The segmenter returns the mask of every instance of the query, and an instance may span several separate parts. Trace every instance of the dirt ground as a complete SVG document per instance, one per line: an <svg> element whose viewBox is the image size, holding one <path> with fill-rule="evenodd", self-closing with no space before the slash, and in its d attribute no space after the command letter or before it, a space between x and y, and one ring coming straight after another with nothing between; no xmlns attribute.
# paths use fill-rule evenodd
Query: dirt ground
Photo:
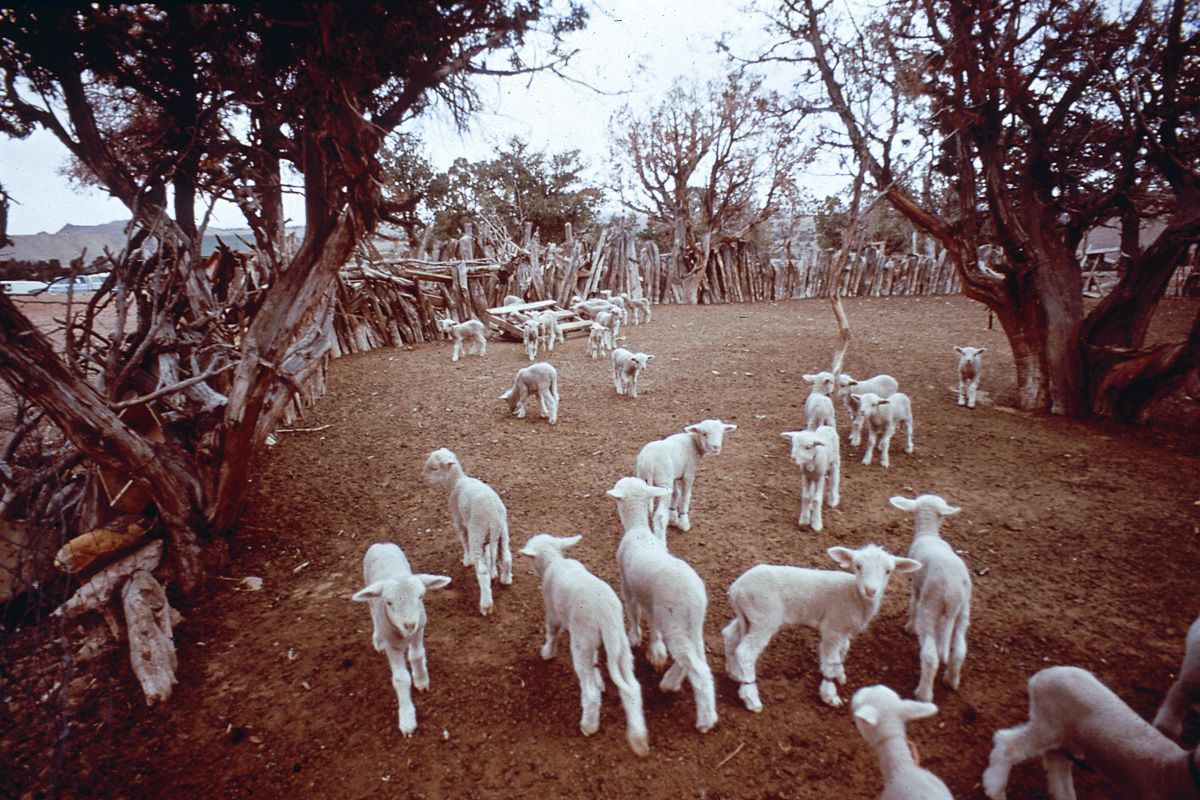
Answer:
<svg viewBox="0 0 1200 800"><path fill-rule="evenodd" d="M122 654L108 655L107 675L80 693L71 727L47 729L55 716L23 708L0 731L0 788L14 796L42 789L58 773L71 797L407 797L870 798L883 789L876 763L855 729L848 710L819 702L815 631L782 630L758 663L764 712L746 712L725 670L720 630L730 617L726 589L739 574L760 561L832 568L826 548L875 542L903 554L911 541L911 518L889 506L888 497L936 491L963 509L942 530L972 568L976 591L961 691L937 685L938 716L908 726L923 761L960 798L978 798L993 731L1025 719L1025 680L1043 666L1068 663L1091 669L1145 717L1153 714L1181 661L1183 632L1200 610L1200 438L1194 430L1154 431L1028 415L1011 409L1014 379L1006 340L979 304L952 297L848 300L853 339L845 368L857 377L891 371L914 401L915 453L893 446L891 469L860 464L861 451L843 444L842 501L819 534L796 526L799 482L780 432L800 427L807 388L800 374L827 367L835 342L827 300L712 307L655 307L652 323L626 329L627 346L655 354L636 399L615 397L605 362L586 358L584 339L572 339L548 357L560 371L560 423L511 418L497 397L526 359L518 343L492 342L486 356L452 363L446 342L352 356L331 364L328 395L261 457L245 521L232 543L233 563L177 630L180 683L168 705L147 710ZM721 720L707 735L695 731L692 693L664 694L639 648L635 654L652 745L647 759L630 753L615 689L608 685L597 735L580 734L578 689L566 646L552 662L540 659L543 600L521 545L534 531L584 535L573 555L615 587L619 523L607 488L631 470L640 446L710 416L737 424L721 454L704 459L696 484L690 533L670 532L669 546L703 576L710 600L705 636ZM401 543L417 570L450 575L451 587L427 596L430 691L415 695L419 727L411 740L400 735L386 659L371 648L369 611L348 598L361 584L361 557L369 542ZM451 529L443 491L421 483L425 454L441 445L457 451L467 471L495 486L509 508L516 581L497 590L495 614L479 616L477 589ZM909 579L896 575L877 619L850 647L844 698L861 686L883 682L909 697L920 673L916 640L902 630ZM973 412L955 405L953 344L984 346L983 402ZM1153 336L1180 335L1196 312L1195 300L1166 302ZM1010 798L1046 798L1041 766L1031 763L1014 770ZM1098 776L1076 769L1080 797L1117 797ZM48 764L44 749L55 735L66 735L65 758ZM248 575L264 579L257 593L238 583Z"/></svg>

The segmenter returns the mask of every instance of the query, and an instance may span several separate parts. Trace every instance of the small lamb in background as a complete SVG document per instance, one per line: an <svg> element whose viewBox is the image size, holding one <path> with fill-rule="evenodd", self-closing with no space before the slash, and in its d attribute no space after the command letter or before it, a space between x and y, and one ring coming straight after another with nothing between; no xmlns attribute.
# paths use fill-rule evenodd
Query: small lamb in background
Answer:
<svg viewBox="0 0 1200 800"><path fill-rule="evenodd" d="M636 325L640 325L642 321L649 322L651 318L651 304L648 298L643 297L635 298L626 295L625 298L627 309L629 311L631 324Z"/></svg>
<svg viewBox="0 0 1200 800"><path fill-rule="evenodd" d="M442 332L448 334L453 341L452 362L457 362L462 354L477 354L481 357L486 356L487 342L487 330L483 323L478 320L472 319L460 323L448 318L444 318L437 321L438 329Z"/></svg>
<svg viewBox="0 0 1200 800"><path fill-rule="evenodd" d="M539 324L539 346L550 351L555 350L556 342L565 342L565 335L561 329L557 314L550 310L545 310L535 316Z"/></svg>
<svg viewBox="0 0 1200 800"><path fill-rule="evenodd" d="M400 731L408 738L417 728L416 712L411 697L411 689L414 685L420 692L429 689L429 682L423 636L427 620L423 599L426 589L442 589L452 581L445 575L414 574L402 549L393 543L375 543L368 548L363 559L364 587L352 596L353 601L368 602L373 624L372 641L375 651L384 653L388 659L399 706L398 719Z"/></svg>
<svg viewBox="0 0 1200 800"><path fill-rule="evenodd" d="M848 399L857 417L861 417L860 426L865 426L868 438L863 461L863 465L870 465L877 442L880 455L880 465L886 468L890 466L889 452L891 440L898 428L903 428L906 437L904 451L910 455L913 451L913 421L911 403L908 395L898 392L885 399L869 392L861 395L850 394Z"/></svg>
<svg viewBox="0 0 1200 800"><path fill-rule="evenodd" d="M516 371L513 386L500 395L500 399L507 401L511 412L518 418L524 419L526 415L525 403L528 396L533 393L538 399L541 416L548 419L550 424L555 424L557 420L559 397L557 369L547 362L537 362Z"/></svg>
<svg viewBox="0 0 1200 800"><path fill-rule="evenodd" d="M529 361L533 362L536 358L541 338L541 326L537 318L529 318L522 325L522 331L524 348Z"/></svg>
<svg viewBox="0 0 1200 800"><path fill-rule="evenodd" d="M916 634L920 645L921 677L913 695L919 700L930 702L933 696L933 682L940 664L946 664L945 683L957 691L960 682L962 666L967 652L966 632L969 626L972 583L968 567L940 535L940 524L945 517L959 513L961 509L950 505L938 495L924 494L912 499L897 495L889 500L893 507L914 514L914 537L907 556L922 563L922 568L912 575L910 599L906 629Z"/></svg>
<svg viewBox="0 0 1200 800"><path fill-rule="evenodd" d="M805 411L806 429L815 430L824 425L836 428L835 409L832 399L832 395L834 391L834 375L829 372L821 372L813 374L804 374L802 378L813 386L805 404Z"/></svg>
<svg viewBox="0 0 1200 800"><path fill-rule="evenodd" d="M591 735L599 729L603 677L597 665L601 643L604 648L610 678L617 687L626 716L628 741L634 753L643 756L649 753L648 736L644 719L641 689L634 672L632 652L623 624L622 606L616 594L608 584L588 571L579 561L565 557L564 551L578 544L582 536L556 537L546 533L538 533L531 537L520 552L533 559L534 570L540 579L545 610L545 641L541 649L542 658L548 660L554 657L557 640L564 630L569 633L572 663L580 684L582 713L580 727L583 735Z"/></svg>
<svg viewBox="0 0 1200 800"><path fill-rule="evenodd" d="M586 348L586 352L594 360L600 356L610 351L611 330L607 326L593 321L589 328L589 336Z"/></svg>
<svg viewBox="0 0 1200 800"><path fill-rule="evenodd" d="M653 530L665 544L668 524L685 532L690 529L689 514L693 484L702 457L707 454L721 454L724 434L737 429L737 425L725 423L718 419L707 419L685 427L684 432L673 434L663 439L650 442L643 446L636 459L635 475L650 485L670 490L669 498L660 497L653 514Z"/></svg>
<svg viewBox="0 0 1200 800"><path fill-rule="evenodd" d="M885 785L879 800L952 800L952 796L945 784L933 773L917 765L906 734L905 725L908 721L930 717L937 713L937 707L931 703L901 699L892 689L882 685L862 687L853 694L851 706L854 722L861 736L876 754Z"/></svg>
<svg viewBox="0 0 1200 800"><path fill-rule="evenodd" d="M982 365L981 356L987 349L967 346L955 346L954 350L959 354L957 369L958 376L957 403L960 407L965 404L968 408L974 408L976 404L976 396L980 380Z"/></svg>
<svg viewBox="0 0 1200 800"><path fill-rule="evenodd" d="M1184 718L1189 708L1200 708L1200 616L1198 616L1187 632L1185 643L1185 654L1176 680L1168 691L1153 721L1153 725L1169 737L1177 740L1182 733Z"/></svg>
<svg viewBox="0 0 1200 800"><path fill-rule="evenodd" d="M1075 800L1072 772L1073 761L1080 760L1113 782L1120 796L1140 800L1200 800L1200 781L1195 751L1186 751L1139 716L1125 702L1087 670L1067 665L1043 669L1028 679L1029 714L1027 723L995 732L988 766L982 776L983 789L990 800L1003 800L1012 766L1041 756L1050 796L1058 800Z"/></svg>
<svg viewBox="0 0 1200 800"><path fill-rule="evenodd" d="M512 584L512 564L506 508L496 491L479 479L466 475L456 455L445 447L430 452L423 466L424 479L429 483L447 489L451 521L463 547L463 566L474 566L480 593L480 614L490 615L493 608L491 581L498 576L500 584Z"/></svg>
<svg viewBox="0 0 1200 800"><path fill-rule="evenodd" d="M889 374L880 374L865 380L856 380L847 374L843 373L838 376L839 384L837 394L851 417L851 425L848 441L852 446L857 447L861 444L861 434L863 418L855 413L849 399L850 395L859 395L869 392L873 393L882 398L889 397L898 391L899 387L898 381Z"/></svg>
<svg viewBox="0 0 1200 800"><path fill-rule="evenodd" d="M648 365L648 361L654 359L653 355L639 352L635 353L623 348L615 348L611 354L614 387L617 395L628 395L636 399L638 380L640 375Z"/></svg>
<svg viewBox="0 0 1200 800"><path fill-rule="evenodd" d="M823 530L822 511L825 496L828 492L830 508L836 508L839 503L840 475L840 446L837 431L826 424L813 431L794 431L784 432L780 435L790 440L790 458L801 471L801 502L798 525L802 527L810 524L813 531Z"/></svg>
<svg viewBox="0 0 1200 800"><path fill-rule="evenodd" d="M847 682L843 663L852 638L866 628L881 606L883 596L893 572L912 572L922 567L918 561L892 555L877 545L869 544L856 550L838 546L827 549L829 555L845 572L780 565L758 564L741 575L729 587L729 601L735 615L722 631L727 674L740 683L739 696L749 711L762 711L755 673L757 659L783 625L805 625L820 631L819 657L822 679L819 692L822 701L833 706L843 705L836 684Z"/></svg>

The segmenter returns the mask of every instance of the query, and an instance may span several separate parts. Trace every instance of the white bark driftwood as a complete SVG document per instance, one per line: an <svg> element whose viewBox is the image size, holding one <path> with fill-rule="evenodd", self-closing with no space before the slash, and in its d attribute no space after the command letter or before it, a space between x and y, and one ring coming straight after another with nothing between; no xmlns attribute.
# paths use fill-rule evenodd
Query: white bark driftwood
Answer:
<svg viewBox="0 0 1200 800"><path fill-rule="evenodd" d="M176 682L177 658L173 640L171 609L162 586L147 570L135 570L125 583L121 592L129 641L130 664L142 688L148 705L169 700Z"/></svg>

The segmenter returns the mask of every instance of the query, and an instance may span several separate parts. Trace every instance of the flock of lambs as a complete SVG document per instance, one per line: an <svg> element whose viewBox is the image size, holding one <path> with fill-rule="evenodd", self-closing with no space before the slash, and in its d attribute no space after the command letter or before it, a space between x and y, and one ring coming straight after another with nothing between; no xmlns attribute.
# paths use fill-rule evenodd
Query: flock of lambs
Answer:
<svg viewBox="0 0 1200 800"><path fill-rule="evenodd" d="M646 659L663 673L659 688L676 693L687 680L695 697L697 730L707 732L718 722L714 684L702 637L709 595L696 570L667 549L668 527L689 530L691 494L701 457L722 452L724 436L737 426L708 418L640 449L633 476L621 477L606 493L614 499L624 532L617 550L620 594L565 553L582 538L534 534L521 549L540 578L546 615L542 658L552 659L560 634L567 632L581 694L581 730L586 736L598 730L602 683L599 648L626 713L628 745L640 756L650 751L631 648L645 643ZM910 573L911 591L906 627L919 641L921 673L912 701L881 685L860 688L850 700L855 726L877 755L885 784L882 798L951 798L943 781L914 761L904 724L935 714L933 682L943 664L943 682L957 690L966 654L972 583L966 564L938 532L943 519L960 511L937 495L891 498L892 505L914 516L914 537L906 558L873 545L828 548L828 554L841 570L760 564L747 570L728 587L734 618L722 629L725 669L748 711L762 711L755 665L777 631L785 625L805 625L819 630L820 699L831 706L843 705L837 685L846 683L844 661L851 641L878 613L892 573ZM1088 671L1073 667L1046 668L1029 679L1029 720L1022 725L997 731L982 787L989 798L1003 798L1011 767L1040 755L1052 798L1075 798L1071 769L1076 758L1106 775L1126 797L1153 800L1200 799L1200 772L1196 752L1177 745L1186 711L1200 701L1200 617L1188 630L1183 667L1150 725ZM813 387L805 405L806 429L783 432L801 476L800 525L821 531L823 505L838 506L841 450L834 403L841 400L852 416L848 442L857 448L866 434L863 463L888 466L891 438L902 431L905 453L913 452L912 402L889 374L857 382L847 375L821 372L802 376ZM387 656L399 705L399 729L409 737L417 725L410 687L429 688L423 639L425 625L424 592L449 585L449 576L414 573L399 545L377 542L364 555L364 586L352 598L370 604L374 648ZM463 547L463 566L474 567L484 616L493 610L492 580L509 585L513 578L506 508L495 489L466 474L456 454L442 447L429 454L422 470L426 480L447 490L451 521ZM615 346L622 325L650 319L646 301L614 297L577 301L571 309L592 320L586 353L594 359L608 353L616 394L637 398L637 379L654 356ZM518 370L512 387L500 397L523 419L527 398L537 396L541 415L555 424L559 399L556 369L545 361ZM563 338L553 311L523 320L524 344L530 362ZM481 322L443 320L442 329L453 339L453 361L468 353L486 354L486 330ZM958 405L975 407L983 348L958 347Z"/></svg>

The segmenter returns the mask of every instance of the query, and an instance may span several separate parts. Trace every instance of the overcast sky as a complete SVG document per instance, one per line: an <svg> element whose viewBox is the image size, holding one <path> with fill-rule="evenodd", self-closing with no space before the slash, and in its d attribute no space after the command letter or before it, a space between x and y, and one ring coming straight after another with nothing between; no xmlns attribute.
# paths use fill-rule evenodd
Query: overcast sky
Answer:
<svg viewBox="0 0 1200 800"><path fill-rule="evenodd" d="M714 45L723 32L732 34L741 51L748 52L763 38L761 18L741 11L737 0L600 0L592 5L588 29L572 38L569 45L580 50L566 72L586 83L611 94L600 94L583 86L548 75L488 80L481 84L481 95L489 110L477 116L466 133L458 132L443 114L434 113L421 122L431 160L442 169L459 155L473 161L489 157L495 146L517 135L539 150L560 151L578 148L591 167L590 177L599 180L607 176L607 126L610 115L625 102L637 107L650 106L678 75L705 80L723 75L727 64ZM100 191L73 190L60 174L67 153L52 135L40 131L22 142L0 137L0 183L16 201L9 213L9 234L55 232L65 224L91 225L127 218L125 206ZM212 225L231 228L243 224L239 213L231 207L217 212ZM302 204L297 200L288 211L298 220Z"/></svg>

